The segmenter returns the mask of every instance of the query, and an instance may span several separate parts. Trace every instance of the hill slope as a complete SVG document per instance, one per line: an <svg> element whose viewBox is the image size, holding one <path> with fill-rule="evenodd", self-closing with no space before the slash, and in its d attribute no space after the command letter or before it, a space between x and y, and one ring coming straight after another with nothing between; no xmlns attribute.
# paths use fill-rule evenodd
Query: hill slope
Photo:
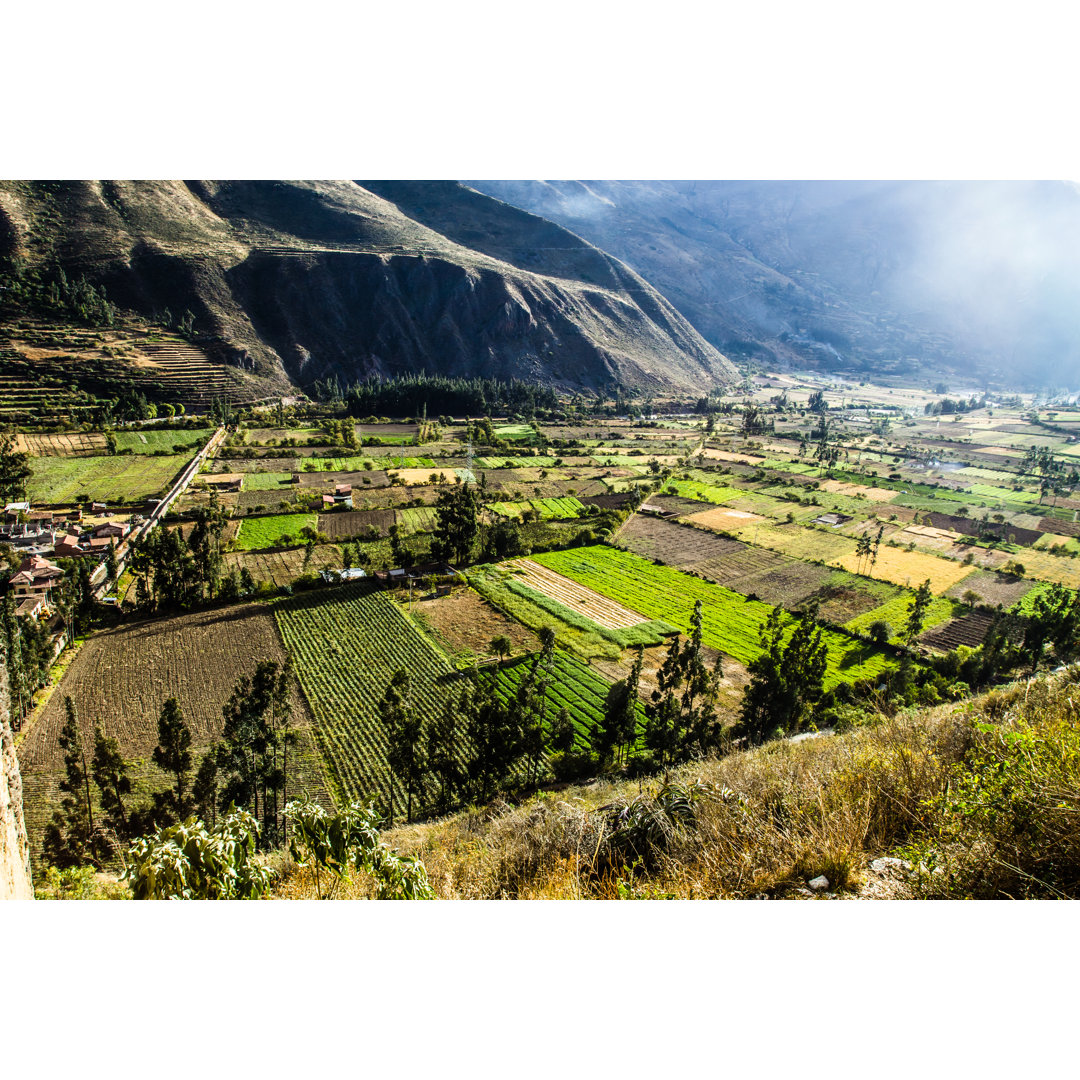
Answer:
<svg viewBox="0 0 1080 1080"><path fill-rule="evenodd" d="M562 228L453 183L383 182L81 181L0 183L0 263L42 268L56 266L104 285L114 303L151 318L190 311L207 350L275 382L284 374L300 386L335 375L342 380L423 370L445 374L532 378L570 385L601 386L616 381L645 388L701 389L735 379L735 369L674 308L633 271Z"/></svg>
<svg viewBox="0 0 1080 1080"><path fill-rule="evenodd" d="M1080 309L1076 302L1076 283L1080 278L1080 190L1071 183L985 182L468 181L469 185L563 224L623 260L648 279L716 346L732 356L756 357L764 362L858 373L908 372L943 366L1009 382L1022 378L1076 385L1080 362Z"/></svg>

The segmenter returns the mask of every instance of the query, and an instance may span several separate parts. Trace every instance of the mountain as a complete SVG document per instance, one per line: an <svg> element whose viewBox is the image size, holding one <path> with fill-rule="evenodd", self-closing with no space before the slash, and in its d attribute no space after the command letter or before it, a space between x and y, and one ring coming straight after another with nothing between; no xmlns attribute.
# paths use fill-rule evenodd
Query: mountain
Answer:
<svg viewBox="0 0 1080 1080"><path fill-rule="evenodd" d="M286 377L301 386L336 375L341 381L419 371L452 375L530 378L570 386L600 387L616 381L648 390L701 390L735 381L737 372L658 292L627 266L559 226L453 182L78 181L74 182L9 182L0 182L0 264L38 270L46 277L62 266L69 280L83 274L121 307L151 318L192 312L199 342L210 355L254 370L272 383Z"/></svg>
<svg viewBox="0 0 1080 1080"><path fill-rule="evenodd" d="M755 358L766 364L870 374L948 368L971 376L1013 383L1080 384L1080 188L1065 182L982 182L468 181L468 186L556 221L627 263L659 289L711 343L734 358Z"/></svg>

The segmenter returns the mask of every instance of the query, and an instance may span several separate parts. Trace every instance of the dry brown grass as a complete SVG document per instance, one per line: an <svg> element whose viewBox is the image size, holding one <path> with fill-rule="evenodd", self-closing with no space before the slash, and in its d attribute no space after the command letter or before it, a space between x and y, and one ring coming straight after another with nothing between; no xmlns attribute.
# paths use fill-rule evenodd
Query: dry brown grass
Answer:
<svg viewBox="0 0 1080 1080"><path fill-rule="evenodd" d="M673 831L665 846L639 864L613 848L610 808L659 790L660 782L604 782L535 797L517 808L502 803L432 823L398 828L385 836L391 846L423 858L432 884L441 898L614 898L618 897L739 898L781 896L823 873L836 888L855 887L870 860L899 846L927 824L924 801L940 791L946 770L971 746L971 718L953 706L929 713L898 716L842 736L775 744L681 767L670 776L672 783L704 785L694 825Z"/></svg>

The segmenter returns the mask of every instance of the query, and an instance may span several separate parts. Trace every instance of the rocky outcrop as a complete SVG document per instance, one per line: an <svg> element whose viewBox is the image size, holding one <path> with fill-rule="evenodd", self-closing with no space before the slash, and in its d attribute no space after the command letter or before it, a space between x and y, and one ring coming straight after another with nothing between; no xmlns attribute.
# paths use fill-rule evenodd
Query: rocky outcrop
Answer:
<svg viewBox="0 0 1080 1080"><path fill-rule="evenodd" d="M10 719L8 684L6 664L0 660L0 756L0 899L33 899L28 841L23 814L21 779Z"/></svg>

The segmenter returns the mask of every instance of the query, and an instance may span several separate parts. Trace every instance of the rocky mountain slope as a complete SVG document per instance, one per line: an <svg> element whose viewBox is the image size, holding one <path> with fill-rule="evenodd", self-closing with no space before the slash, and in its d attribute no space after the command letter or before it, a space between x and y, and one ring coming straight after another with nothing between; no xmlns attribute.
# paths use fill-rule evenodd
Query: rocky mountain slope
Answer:
<svg viewBox="0 0 1080 1080"><path fill-rule="evenodd" d="M451 182L78 181L0 183L0 267L63 268L70 279L80 274L105 287L112 302L148 317L194 315L196 331L208 351L279 383L284 375L301 387L335 375L345 383L368 375L413 372L531 378L568 385L605 386L615 381L648 389L702 390L735 380L736 370L659 293L626 266L563 228Z"/></svg>
<svg viewBox="0 0 1080 1080"><path fill-rule="evenodd" d="M468 181L470 186L556 221L625 261L658 288L710 342L732 357L754 357L763 362L857 373L916 372L943 366L997 381L1059 382L1075 387L1080 378L1080 191L1075 184L1052 182L816 182Z"/></svg>

